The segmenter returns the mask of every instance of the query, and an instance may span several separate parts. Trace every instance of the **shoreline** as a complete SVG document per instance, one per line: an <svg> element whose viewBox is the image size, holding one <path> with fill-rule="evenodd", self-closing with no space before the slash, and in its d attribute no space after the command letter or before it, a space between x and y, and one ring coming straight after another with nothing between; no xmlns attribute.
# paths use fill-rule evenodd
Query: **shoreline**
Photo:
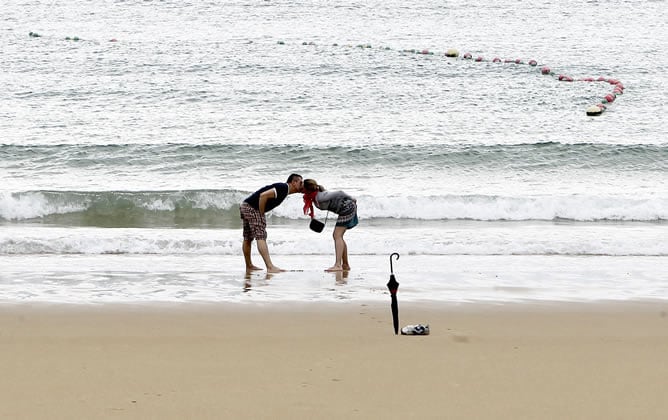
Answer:
<svg viewBox="0 0 668 420"><path fill-rule="evenodd" d="M339 303L343 301L364 302L369 301L386 302L389 298L386 285L391 269L387 255L363 255L350 257L353 268L350 272L328 273L323 270L333 263L333 255L274 255L275 264L290 271L274 274L258 271L246 276L241 256L204 255L195 257L188 255L54 255L45 256L17 255L0 258L0 265L6 266L5 283L0 293L0 304L13 302L112 303L179 302L196 304L200 302L292 302L313 301ZM645 300L668 295L665 280L668 275L661 257L496 256L458 255L453 256L429 255L406 255L394 263L394 272L399 283L398 302L422 302L426 300L441 302L514 302L536 301L591 302L603 298L611 300Z"/></svg>
<svg viewBox="0 0 668 420"><path fill-rule="evenodd" d="M0 302L0 315L6 311L18 310L35 311L100 311L119 312L141 310L156 312L178 312L201 311L205 312L248 311L293 312L300 309L309 310L326 310L330 312L345 311L352 307L362 307L381 308L390 305L390 296L388 292L384 298L369 300L360 299L335 301L331 300L319 300L307 301L298 299L233 301L222 300L218 301L207 300L197 301L93 301L89 302L9 301ZM644 309L665 307L668 312L668 299L651 298L622 300L616 299L596 299L575 301L567 300L543 300L535 299L513 300L481 300L457 301L430 299L413 299L403 302L399 292L398 307L421 311L426 310L448 312L484 312L488 311L539 312L575 312L606 311L622 308L634 311L643 311Z"/></svg>
<svg viewBox="0 0 668 420"><path fill-rule="evenodd" d="M3 361L3 380L0 386L0 418L77 418L325 418L487 418L506 419L529 418L561 419L662 418L668 410L668 402L663 396L663 383L668 373L668 302L608 302L592 304L461 304L455 305L399 303L400 325L429 322L432 334L424 337L394 336L388 304L371 303L209 304L0 305L0 357Z"/></svg>

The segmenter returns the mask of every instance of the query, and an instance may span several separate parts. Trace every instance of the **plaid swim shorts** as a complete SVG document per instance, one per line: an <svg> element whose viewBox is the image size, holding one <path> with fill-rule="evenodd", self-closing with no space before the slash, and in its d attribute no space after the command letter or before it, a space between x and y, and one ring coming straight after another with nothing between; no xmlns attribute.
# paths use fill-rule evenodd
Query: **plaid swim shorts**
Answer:
<svg viewBox="0 0 668 420"><path fill-rule="evenodd" d="M243 239L249 241L256 239L261 240L267 240L266 223L266 219L264 214L260 213L260 211L255 209L244 201L240 206L240 215L243 225Z"/></svg>

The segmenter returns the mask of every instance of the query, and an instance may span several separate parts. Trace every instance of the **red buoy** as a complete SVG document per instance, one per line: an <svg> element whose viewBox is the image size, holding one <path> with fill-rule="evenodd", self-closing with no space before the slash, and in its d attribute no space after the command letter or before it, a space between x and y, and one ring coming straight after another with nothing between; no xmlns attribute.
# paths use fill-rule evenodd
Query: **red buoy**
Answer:
<svg viewBox="0 0 668 420"><path fill-rule="evenodd" d="M531 66L537 66L537 61L532 59L530 60L529 60L528 64Z"/></svg>
<svg viewBox="0 0 668 420"><path fill-rule="evenodd" d="M551 73L550 68L546 66L545 66L541 68L541 73L545 75Z"/></svg>
<svg viewBox="0 0 668 420"><path fill-rule="evenodd" d="M472 58L472 54L467 52L467 54L466 52L463 56L464 59L470 59Z"/></svg>
<svg viewBox="0 0 668 420"><path fill-rule="evenodd" d="M497 57L495 57L492 61L495 63L501 62L501 59Z"/></svg>
<svg viewBox="0 0 668 420"><path fill-rule="evenodd" d="M476 62L480 62L483 61L483 57L482 56L478 56L475 60Z"/></svg>
<svg viewBox="0 0 668 420"><path fill-rule="evenodd" d="M562 81L573 82L573 78L569 76L565 75L559 75L558 78L558 80Z"/></svg>

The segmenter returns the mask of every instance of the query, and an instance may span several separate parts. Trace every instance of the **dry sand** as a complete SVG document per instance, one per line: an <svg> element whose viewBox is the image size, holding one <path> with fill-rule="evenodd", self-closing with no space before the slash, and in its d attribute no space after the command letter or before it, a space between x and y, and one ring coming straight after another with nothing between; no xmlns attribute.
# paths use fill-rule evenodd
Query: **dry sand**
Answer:
<svg viewBox="0 0 668 420"><path fill-rule="evenodd" d="M395 336L392 330L389 305L350 303L318 304L138 306L108 305L91 307L6 305L0 307L0 419L185 419L260 418L301 419L665 419L668 412L668 303L637 303L514 305L400 305L401 325L430 322L432 335L424 337Z"/></svg>

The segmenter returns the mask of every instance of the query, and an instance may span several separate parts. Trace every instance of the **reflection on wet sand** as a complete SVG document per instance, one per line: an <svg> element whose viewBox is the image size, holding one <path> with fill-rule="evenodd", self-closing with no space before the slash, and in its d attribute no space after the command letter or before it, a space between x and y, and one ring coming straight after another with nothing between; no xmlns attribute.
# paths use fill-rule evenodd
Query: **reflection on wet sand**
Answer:
<svg viewBox="0 0 668 420"><path fill-rule="evenodd" d="M252 287L253 273L261 274L257 271L251 270L247 270L244 277L245 280L243 290L245 292L249 292ZM265 284L273 277L275 273L265 272L263 276L257 275L255 280L265 280L261 283ZM256 286L262 285L256 283Z"/></svg>
<svg viewBox="0 0 668 420"><path fill-rule="evenodd" d="M338 271L334 272L335 276L336 284L339 285L346 285L349 274L349 270L344 270L342 271Z"/></svg>
<svg viewBox="0 0 668 420"><path fill-rule="evenodd" d="M252 288L256 288L268 285L268 282L277 274L262 271L250 270L246 270L244 278L243 292L249 292ZM348 285L349 270L342 270L344 271L328 272L334 277L335 283L338 286ZM293 272L301 272L304 270L289 270Z"/></svg>

